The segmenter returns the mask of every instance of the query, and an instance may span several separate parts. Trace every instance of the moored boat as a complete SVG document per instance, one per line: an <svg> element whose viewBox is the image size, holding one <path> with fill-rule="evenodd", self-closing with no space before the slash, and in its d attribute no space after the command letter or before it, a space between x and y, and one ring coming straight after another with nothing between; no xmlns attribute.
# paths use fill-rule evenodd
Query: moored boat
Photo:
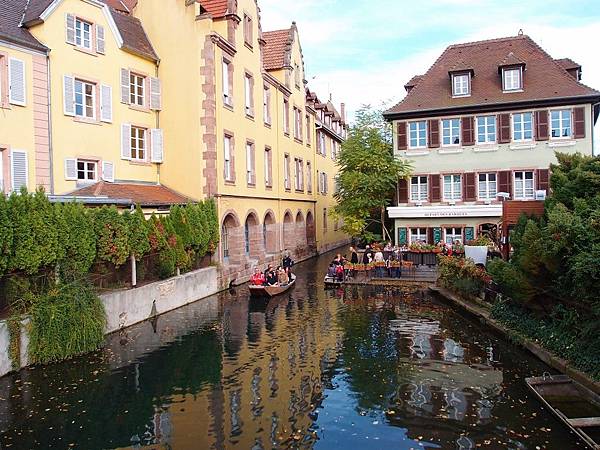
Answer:
<svg viewBox="0 0 600 450"><path fill-rule="evenodd" d="M551 375L545 374L544 376L526 378L526 382L529 387L549 410L571 429L575 433L593 450L600 450L600 396L575 381L566 375Z"/></svg>
<svg viewBox="0 0 600 450"><path fill-rule="evenodd" d="M333 288L337 287L342 286L344 282L339 280L337 277L333 277L326 275L324 278L324 282L325 288Z"/></svg>
<svg viewBox="0 0 600 450"><path fill-rule="evenodd" d="M252 297L273 297L284 293L293 287L296 281L296 276L292 273L291 280L287 285L269 286L262 286L250 285L249 290Z"/></svg>

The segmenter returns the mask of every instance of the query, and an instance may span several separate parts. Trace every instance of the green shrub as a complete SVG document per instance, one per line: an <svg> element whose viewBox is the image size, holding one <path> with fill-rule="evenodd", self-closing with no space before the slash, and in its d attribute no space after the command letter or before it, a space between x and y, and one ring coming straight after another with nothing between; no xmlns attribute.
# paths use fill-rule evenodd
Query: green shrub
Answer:
<svg viewBox="0 0 600 450"><path fill-rule="evenodd" d="M133 254L138 261L149 252L150 248L149 233L150 223L145 218L144 214L139 205L138 205L133 213L127 212L122 215L127 225L128 237L128 242L131 254Z"/></svg>
<svg viewBox="0 0 600 450"><path fill-rule="evenodd" d="M109 262L118 267L122 265L128 258L130 251L128 241L128 235L129 233L127 225L123 217L114 206L109 207L104 206L96 211L95 218L95 228L97 236L97 252L98 258L102 261Z"/></svg>
<svg viewBox="0 0 600 450"><path fill-rule="evenodd" d="M0 195L0 274L4 274L9 269L11 262L11 258L13 246L13 220L7 199L4 195Z"/></svg>
<svg viewBox="0 0 600 450"><path fill-rule="evenodd" d="M485 286L490 280L485 270L475 265L472 260L463 258L440 255L438 256L439 266L439 279L444 286L466 295L477 295L482 292Z"/></svg>
<svg viewBox="0 0 600 450"><path fill-rule="evenodd" d="M90 211L81 204L77 203L68 203L64 205L56 204L55 209L59 233L59 240L62 246L58 260L59 268L63 279L67 280L87 274L92 266L96 256L96 235L94 229L94 222Z"/></svg>
<svg viewBox="0 0 600 450"><path fill-rule="evenodd" d="M499 258L495 258L487 264L487 270L503 295L507 296L518 302L528 303L532 297L533 290L529 284L528 279L513 265Z"/></svg>

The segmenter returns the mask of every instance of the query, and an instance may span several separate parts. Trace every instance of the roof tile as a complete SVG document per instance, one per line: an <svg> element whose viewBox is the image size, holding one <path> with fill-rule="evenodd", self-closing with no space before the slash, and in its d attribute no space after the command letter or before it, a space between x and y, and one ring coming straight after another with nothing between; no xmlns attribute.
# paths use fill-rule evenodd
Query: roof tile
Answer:
<svg viewBox="0 0 600 450"><path fill-rule="evenodd" d="M262 36L266 44L263 53L263 65L266 70L278 70L284 68L286 65L286 54L289 50L292 40L291 28L273 31L263 32Z"/></svg>
<svg viewBox="0 0 600 450"><path fill-rule="evenodd" d="M8 41L38 50L45 51L47 48L34 38L26 28L20 27L20 24L27 5L27 0L2 0L2 5L0 8L0 36ZM38 0L30 0L34 4L38 3Z"/></svg>
<svg viewBox="0 0 600 450"><path fill-rule="evenodd" d="M228 6L229 0L196 0L206 11L209 14L214 18L220 18L224 16L228 13Z"/></svg>
<svg viewBox="0 0 600 450"><path fill-rule="evenodd" d="M192 200L180 194L163 185L156 185L129 183L111 183L100 181L100 182L78 189L64 196L68 197L104 197L108 200L129 200L133 204L138 204L142 206L157 206L189 203Z"/></svg>

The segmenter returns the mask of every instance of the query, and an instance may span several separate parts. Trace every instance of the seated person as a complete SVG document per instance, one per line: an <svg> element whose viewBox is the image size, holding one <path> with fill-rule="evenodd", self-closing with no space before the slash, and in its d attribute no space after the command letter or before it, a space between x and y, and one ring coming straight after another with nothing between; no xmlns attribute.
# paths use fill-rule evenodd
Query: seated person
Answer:
<svg viewBox="0 0 600 450"><path fill-rule="evenodd" d="M277 271L278 275L278 282L280 286L286 285L288 282L288 276L286 272L282 267L278 267Z"/></svg>
<svg viewBox="0 0 600 450"><path fill-rule="evenodd" d="M277 286L278 284L278 279L277 275L275 271L271 269L268 273L266 279L266 285L271 286Z"/></svg>
<svg viewBox="0 0 600 450"><path fill-rule="evenodd" d="M253 275L250 280L251 284L251 285L258 286L262 286L265 282L265 277L263 273L261 272L259 268L255 268L254 274Z"/></svg>
<svg viewBox="0 0 600 450"><path fill-rule="evenodd" d="M337 274L337 269L336 271L337 266L332 262L329 266L327 274L327 277L334 278L336 278Z"/></svg>
<svg viewBox="0 0 600 450"><path fill-rule="evenodd" d="M344 269L342 265L341 264L337 266L336 267L336 274L338 281L343 281L344 275Z"/></svg>
<svg viewBox="0 0 600 450"><path fill-rule="evenodd" d="M268 264L267 268L264 272L264 274L265 280L268 276L269 272L273 271L273 267L272 264Z"/></svg>

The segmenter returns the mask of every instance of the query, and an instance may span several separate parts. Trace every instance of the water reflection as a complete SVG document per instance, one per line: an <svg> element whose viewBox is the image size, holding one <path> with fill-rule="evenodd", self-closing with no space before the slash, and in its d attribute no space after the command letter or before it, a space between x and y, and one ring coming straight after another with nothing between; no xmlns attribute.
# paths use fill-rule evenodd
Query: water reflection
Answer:
<svg viewBox="0 0 600 450"><path fill-rule="evenodd" d="M459 316L421 291L357 287L325 292L320 281L329 258L298 266L299 283L289 295L265 301L249 301L244 287L186 307L112 336L103 351L65 364L32 369L0 380L0 448L27 449L78 448L87 450L117 448L219 449L224 448L260 449L277 448L445 449L500 448L565 448L562 443L573 439L527 392L522 377L548 370L541 363Z"/></svg>

